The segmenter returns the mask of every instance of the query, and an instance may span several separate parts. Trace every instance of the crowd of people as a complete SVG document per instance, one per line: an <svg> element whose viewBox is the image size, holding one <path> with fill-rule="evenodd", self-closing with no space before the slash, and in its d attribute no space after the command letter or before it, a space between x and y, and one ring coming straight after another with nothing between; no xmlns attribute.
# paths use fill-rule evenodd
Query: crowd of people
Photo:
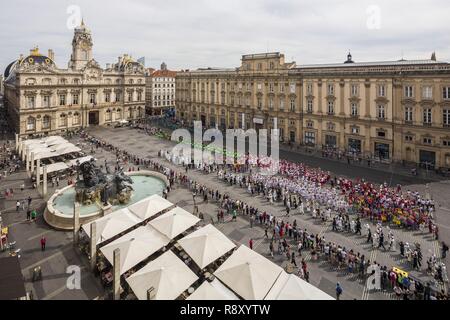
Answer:
<svg viewBox="0 0 450 320"><path fill-rule="evenodd" d="M300 227L296 219L292 224L283 218L274 215L247 204L241 200L232 199L229 195L220 191L220 187L212 189L192 179L188 174L189 170L198 169L208 173L216 172L219 177L227 183L238 185L256 193L264 193L264 189L276 201L283 201L287 208L297 208L304 213L310 213L313 217L320 218L325 214L329 215L326 220L332 220L333 227L339 232L349 232L361 234L361 221L359 217L350 221L348 212L344 210L337 212L331 210L332 206L320 213L321 207L316 198L307 199L296 193L289 193L289 189L276 189L264 188L261 181L251 179L258 176L253 170L252 166L221 166L213 164L204 165L189 163L176 163L184 165L184 170L178 172L165 166L158 161L154 161L133 155L120 148L88 135L84 135L85 139L95 145L115 153L119 163L141 166L158 171L166 175L170 183L169 189L176 183L186 187L193 192L194 205L197 198L201 198L204 202L215 201L219 207L216 223L233 222L240 216L247 218L252 226L259 224L264 230L269 243L269 254L273 256L278 254L285 255L288 262L297 267L299 276L309 281L308 259L324 259L337 268L364 278L368 267L378 263L369 260L359 253L333 242L326 241L324 236L320 236ZM384 290L390 288L399 295L410 298L412 293L421 293L425 300L431 297L446 298L443 292L433 295L426 295L429 284L416 283L411 277L405 280L397 275L393 275L393 269L386 266L379 266L382 271L380 275ZM319 172L308 172L309 181L313 181L324 188L331 180L336 186L339 182ZM370 240L379 245L384 244L381 220L373 233L366 224L366 232L371 234ZM442 269L437 268L430 270L438 281L443 281ZM291 164L286 164L279 175L284 177L294 170ZM389 250L395 250L393 235L389 231ZM167 153L161 150L159 156L173 161L172 157L166 158ZM248 183L255 186L248 189ZM344 191L336 196L346 195ZM253 240L248 244L253 248ZM393 282L390 278L395 278L398 282ZM400 252L403 243L400 241ZM248 170L249 175L243 175ZM435 266L439 265L436 260ZM307 170L305 166L302 170Z"/></svg>

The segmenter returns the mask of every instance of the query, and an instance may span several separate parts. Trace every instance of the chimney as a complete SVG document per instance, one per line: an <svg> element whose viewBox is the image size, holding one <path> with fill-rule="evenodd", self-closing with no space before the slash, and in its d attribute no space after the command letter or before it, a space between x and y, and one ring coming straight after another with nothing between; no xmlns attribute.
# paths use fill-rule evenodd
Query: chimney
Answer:
<svg viewBox="0 0 450 320"><path fill-rule="evenodd" d="M54 53L52 49L49 49L48 52L48 58L51 58L49 59L54 60Z"/></svg>

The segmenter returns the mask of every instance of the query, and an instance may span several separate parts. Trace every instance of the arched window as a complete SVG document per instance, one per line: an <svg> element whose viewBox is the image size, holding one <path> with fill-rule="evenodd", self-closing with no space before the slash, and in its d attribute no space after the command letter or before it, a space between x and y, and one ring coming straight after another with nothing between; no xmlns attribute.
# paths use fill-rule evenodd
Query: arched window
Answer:
<svg viewBox="0 0 450 320"><path fill-rule="evenodd" d="M122 110L119 108L118 107L116 114L115 118L117 119L115 120L120 120L122 117Z"/></svg>
<svg viewBox="0 0 450 320"><path fill-rule="evenodd" d="M28 117L27 122L27 130L35 130L35 122L36 122L34 117Z"/></svg>
<svg viewBox="0 0 450 320"><path fill-rule="evenodd" d="M105 116L105 120L107 121L111 121L112 117L112 114L110 109L109 109L107 110L106 111Z"/></svg>
<svg viewBox="0 0 450 320"><path fill-rule="evenodd" d="M49 129L50 127L51 120L50 116L46 115L43 117L42 124L42 129Z"/></svg>
<svg viewBox="0 0 450 320"><path fill-rule="evenodd" d="M62 127L65 126L67 126L67 118L66 113L65 115L64 113L60 115L59 125Z"/></svg>
<svg viewBox="0 0 450 320"><path fill-rule="evenodd" d="M73 125L79 125L80 123L80 116L78 112L75 112L73 115Z"/></svg>

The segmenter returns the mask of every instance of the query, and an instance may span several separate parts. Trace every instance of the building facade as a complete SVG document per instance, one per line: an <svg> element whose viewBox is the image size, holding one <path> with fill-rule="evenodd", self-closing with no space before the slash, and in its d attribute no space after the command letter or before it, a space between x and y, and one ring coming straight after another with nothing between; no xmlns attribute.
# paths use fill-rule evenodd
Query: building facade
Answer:
<svg viewBox="0 0 450 320"><path fill-rule="evenodd" d="M150 69L146 74L146 113L152 115L158 115L162 114L164 110L175 108L176 90L176 84L175 82L176 72L167 69L167 65L163 62L160 70L156 70Z"/></svg>
<svg viewBox="0 0 450 320"><path fill-rule="evenodd" d="M126 54L118 58L118 62L113 64L107 64L105 70L93 59L93 42L90 30L83 24L75 29L72 44L72 53L67 69L58 68L55 63L53 50L49 50L47 56L40 53L38 48L32 49L27 57L21 56L7 67L4 73L5 101L11 121L21 136L59 133L93 125L107 125L122 120L134 120L145 116L145 71L143 65L134 61L131 57Z"/></svg>
<svg viewBox="0 0 450 320"><path fill-rule="evenodd" d="M450 63L437 61L434 53L431 59L357 63L353 61L350 52L345 63L297 66L295 62L285 63L284 55L277 52L242 56L241 67L229 69L200 69L193 71L186 70L177 74L177 116L187 123L197 120L207 127L257 129L264 128L268 129L279 128L281 141L320 149L324 148L360 157L387 161L415 163L438 168L450 168Z"/></svg>

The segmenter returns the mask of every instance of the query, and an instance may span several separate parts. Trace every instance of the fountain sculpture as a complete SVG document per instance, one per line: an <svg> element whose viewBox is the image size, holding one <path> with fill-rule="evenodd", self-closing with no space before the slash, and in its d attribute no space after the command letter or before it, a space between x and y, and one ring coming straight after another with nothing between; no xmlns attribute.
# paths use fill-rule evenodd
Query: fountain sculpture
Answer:
<svg viewBox="0 0 450 320"><path fill-rule="evenodd" d="M78 165L78 169L81 173L83 178L78 180L75 186L76 197L76 201L85 205L89 205L100 201L104 204L110 204L115 205L128 203L131 197L131 191L133 191L131 184L133 183L132 179L123 172L123 170L119 170L111 174L106 166L106 173L102 172L102 169L95 165L95 160L91 158L91 160Z"/></svg>

